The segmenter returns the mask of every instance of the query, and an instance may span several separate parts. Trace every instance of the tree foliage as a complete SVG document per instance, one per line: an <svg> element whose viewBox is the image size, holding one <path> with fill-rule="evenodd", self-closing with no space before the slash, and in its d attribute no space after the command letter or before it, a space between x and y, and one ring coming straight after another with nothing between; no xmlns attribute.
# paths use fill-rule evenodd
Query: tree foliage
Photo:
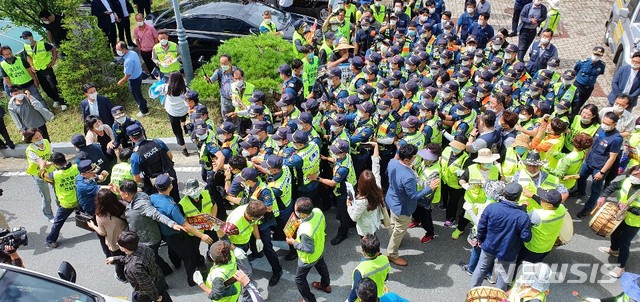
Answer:
<svg viewBox="0 0 640 302"><path fill-rule="evenodd" d="M291 43L279 37L271 35L264 35L254 36L252 35L239 38L230 39L218 48L218 54L208 63L202 67L206 70L206 74L210 77L214 70L219 68L219 58L221 54L227 54L231 56L233 65L243 70L245 74L245 81L254 84L258 90L263 91L267 96L267 105L273 108L274 101L273 96L274 91L279 93L282 82L278 75L277 68L284 63L290 64L294 56ZM204 81L202 68L198 68L190 87L199 92L201 100L205 100L210 112L215 116L217 120L220 120L220 107L219 88L217 83L211 84Z"/></svg>
<svg viewBox="0 0 640 302"><path fill-rule="evenodd" d="M29 27L43 35L46 33L38 16L41 10L46 10L55 14L63 14L67 17L69 17L77 15L79 11L79 6L85 1L81 0L2 0L0 6L0 18L4 18L10 20L15 25Z"/></svg>
<svg viewBox="0 0 640 302"><path fill-rule="evenodd" d="M97 22L95 18L88 16L67 17L66 27L69 31L67 40L63 41L60 50L66 55L58 60L56 72L60 89L65 100L73 106L77 105L84 97L81 87L88 82L95 84L101 95L109 96L113 100L129 97L127 86L116 86L117 78L122 75L122 67L114 62L112 53L105 35L97 26Z"/></svg>

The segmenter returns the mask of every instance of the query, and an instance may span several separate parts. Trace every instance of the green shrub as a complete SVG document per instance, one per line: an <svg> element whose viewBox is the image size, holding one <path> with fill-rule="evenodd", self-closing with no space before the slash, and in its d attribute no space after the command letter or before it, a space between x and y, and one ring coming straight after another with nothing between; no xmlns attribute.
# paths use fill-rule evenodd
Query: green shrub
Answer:
<svg viewBox="0 0 640 302"><path fill-rule="evenodd" d="M278 75L277 68L284 63L290 64L294 56L291 43L273 35L264 35L252 36L230 39L218 48L218 54L208 63L203 66L210 77L214 70L219 67L219 58L221 54L227 54L232 57L233 65L243 70L245 74L245 81L253 84L267 95L267 106L274 108L273 92L280 92L282 81ZM199 92L201 100L205 101L215 119L221 121L220 112L219 88L217 83L209 84L203 78L202 68L198 68L190 87Z"/></svg>
<svg viewBox="0 0 640 302"><path fill-rule="evenodd" d="M88 82L95 84L100 94L107 96L117 103L121 103L122 100L130 97L126 85L120 86L115 85L122 74L122 66L114 62L113 53L103 32L97 26L97 22L94 17L82 16L69 17L65 25L69 30L67 40L59 47L65 56L58 61L56 72L62 96L72 106L77 106L84 97L81 87Z"/></svg>
<svg viewBox="0 0 640 302"><path fill-rule="evenodd" d="M2 0L0 7L0 18L5 18L10 19L13 25L30 27L30 28L44 36L45 30L43 25L38 16L41 10L47 10L52 13L57 14L63 14L67 17L78 14L78 7L85 1L81 0Z"/></svg>

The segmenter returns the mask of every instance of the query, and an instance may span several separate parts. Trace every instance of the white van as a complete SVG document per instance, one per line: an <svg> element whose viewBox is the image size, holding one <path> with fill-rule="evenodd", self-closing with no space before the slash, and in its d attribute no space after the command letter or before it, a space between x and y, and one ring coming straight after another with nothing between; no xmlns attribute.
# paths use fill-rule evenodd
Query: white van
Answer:
<svg viewBox="0 0 640 302"><path fill-rule="evenodd" d="M612 10L608 20L605 25L604 43L609 47L613 56L613 61L618 67L625 64L630 65L630 58L633 53L640 50L640 15L638 7L640 0L615 0L613 4Z"/></svg>

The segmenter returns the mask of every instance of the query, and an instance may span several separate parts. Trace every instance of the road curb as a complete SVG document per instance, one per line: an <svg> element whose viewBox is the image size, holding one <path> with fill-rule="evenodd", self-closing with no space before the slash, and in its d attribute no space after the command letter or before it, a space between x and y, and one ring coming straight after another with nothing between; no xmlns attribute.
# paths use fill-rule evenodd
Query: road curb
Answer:
<svg viewBox="0 0 640 302"><path fill-rule="evenodd" d="M8 149L0 150L0 154L4 157L21 158L26 158L26 150L28 144L21 143L23 144L17 144L14 149ZM74 146L69 142L61 142L57 143L52 143L52 147L53 151L60 152L64 154L76 154L77 152ZM169 150L178 150L179 148L175 136L170 138L158 138L161 140L168 146ZM196 145L186 138L185 140L186 145L189 150L196 150Z"/></svg>

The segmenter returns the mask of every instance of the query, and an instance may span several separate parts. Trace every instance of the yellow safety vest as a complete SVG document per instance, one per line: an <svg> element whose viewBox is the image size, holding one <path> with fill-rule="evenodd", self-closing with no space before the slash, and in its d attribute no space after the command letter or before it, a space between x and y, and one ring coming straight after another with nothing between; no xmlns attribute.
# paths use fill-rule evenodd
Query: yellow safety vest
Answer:
<svg viewBox="0 0 640 302"><path fill-rule="evenodd" d="M534 182L526 171L525 169L520 170L518 182L522 187L527 189L533 193L537 192L538 186ZM559 179L555 176L551 174L547 173L547 178L541 183L539 187L546 190L557 189L559 183ZM519 202L529 201L529 205L527 207L527 212L530 212L536 209L541 209L541 206L531 198L521 195ZM544 173L541 170L540 173Z"/></svg>
<svg viewBox="0 0 640 302"><path fill-rule="evenodd" d="M469 136L474 127L474 123L476 120L477 115L476 111L472 110L470 114L464 118L455 122L452 128L452 134L456 132L461 123L464 122L468 125L468 130L467 128L466 132L462 135Z"/></svg>
<svg viewBox="0 0 640 302"><path fill-rule="evenodd" d="M456 171L462 169L465 162L470 156L463 150L461 155L449 165L448 161L452 154L451 147L446 147L443 152L440 159L440 163L442 174L442 179L445 184L452 188L457 189L461 188L459 182L459 178L456 174Z"/></svg>
<svg viewBox="0 0 640 302"><path fill-rule="evenodd" d="M236 259L233 252L231 252L231 257L230 261L226 264L220 265L216 265L212 266L206 279L205 283L209 288L213 288L213 283L216 278L219 278L225 281L232 279L234 274L237 272L237 264ZM217 302L237 302L241 293L241 287L240 283L236 281L229 286L234 288L233 292L225 290L224 293L230 293L230 296L225 296L218 300L211 300Z"/></svg>
<svg viewBox="0 0 640 302"><path fill-rule="evenodd" d="M77 166L75 164L67 169L63 170L62 169L53 171L53 177L55 193L61 207L68 209L75 209L78 205L78 201L76 193L76 187L75 182L76 178L79 173Z"/></svg>
<svg viewBox="0 0 640 302"><path fill-rule="evenodd" d="M299 155L303 162L302 170L303 176L303 184L307 185L312 182L309 178L309 175L319 173L320 157L320 152L319 148L316 144L312 143L308 143L305 147L297 151L298 157Z"/></svg>
<svg viewBox="0 0 640 302"><path fill-rule="evenodd" d="M297 251L300 260L306 264L312 264L319 260L322 256L325 244L325 218L321 210L317 208L314 208L310 220L301 222L297 231L297 235L295 241L301 243L301 235L305 235L311 238L314 243L314 250L312 253L308 253L298 250Z"/></svg>
<svg viewBox="0 0 640 302"><path fill-rule="evenodd" d="M252 96L255 89L255 85L250 83L245 82L245 87L241 96L239 90L235 89L231 91L232 95L232 98L236 98L239 99L244 106L246 108L242 108L238 106L234 106L236 111L240 111L247 109L251 106L251 101L249 100Z"/></svg>
<svg viewBox="0 0 640 302"><path fill-rule="evenodd" d="M626 178L628 179L623 180L622 186L619 192L619 202L625 204L631 203L630 206L635 207L640 207L640 198L633 200L629 201L628 198L630 197L629 191L632 185L630 179ZM628 225L634 227L640 227L640 216L639 216L627 211L626 216L624 222Z"/></svg>
<svg viewBox="0 0 640 302"><path fill-rule="evenodd" d="M50 142L46 139L44 139L44 149L42 150L38 149L33 143L27 147L25 152L27 160L28 166L26 173L33 176L38 176L39 171L40 169L38 163L33 161L29 157L29 151L33 152L40 158L45 161L49 161L52 153L51 148ZM52 165L44 169L48 173L53 172L56 168Z"/></svg>
<svg viewBox="0 0 640 302"><path fill-rule="evenodd" d="M573 151L574 149L573 143L573 139L580 133L584 133L592 137L594 136L596 132L600 127L598 123L594 123L587 128L583 128L580 121L581 119L580 115L574 116L574 118L570 126L570 133L565 135L564 145L568 150Z"/></svg>
<svg viewBox="0 0 640 302"><path fill-rule="evenodd" d="M229 235L230 242L235 245L243 245L247 244L252 236L253 226L256 222L249 222L244 216L245 210L246 212L247 205L242 205L233 210L229 215L226 222L234 224L237 228L239 233L236 235Z"/></svg>
<svg viewBox="0 0 640 302"><path fill-rule="evenodd" d="M122 162L113 166L111 174L111 183L116 185L119 186L122 181L125 180L133 180L130 163L126 162Z"/></svg>
<svg viewBox="0 0 640 302"><path fill-rule="evenodd" d="M541 220L539 225L531 227L532 237L529 242L524 243L524 246L530 251L536 253L545 253L551 251L561 231L564 217L566 213L566 208L561 204L556 210L539 209L533 210L533 213L537 213Z"/></svg>
<svg viewBox="0 0 640 302"><path fill-rule="evenodd" d="M273 189L279 189L282 193L280 197L276 197L276 202L273 204L277 206L271 207L275 217L278 217L282 209L280 209L278 202L282 203L287 209L291 205L292 192L292 175L288 167L283 166L281 172L282 173L280 177L268 183L268 186Z"/></svg>
<svg viewBox="0 0 640 302"><path fill-rule="evenodd" d="M572 179L564 180L562 178L568 175L574 175L579 174L580 169L584 161L586 156L585 151L578 151L574 149L573 151L561 158L557 166L559 168L554 170L552 166L548 166L548 171L559 178L559 182L568 189L570 189L574 187L577 181L576 179ZM562 167L566 167L566 171L558 171Z"/></svg>
<svg viewBox="0 0 640 302"><path fill-rule="evenodd" d="M501 175L509 182L517 170L523 170L524 166L521 161L516 152L514 147L510 146L512 147L507 148L504 161L500 164ZM522 156L526 156L527 152Z"/></svg>
<svg viewBox="0 0 640 302"><path fill-rule="evenodd" d="M313 62L309 62L308 58L302 58L303 66L303 72L302 77L304 93L305 98L311 91L311 87L312 89L317 77L319 64L319 60L317 57L313 57Z"/></svg>
<svg viewBox="0 0 640 302"><path fill-rule="evenodd" d="M358 264L354 271L359 271L362 279L369 278L376 283L377 287L377 294L380 298L384 293L385 285L390 269L390 264L387 256L380 255L375 258L362 261ZM353 275L352 278L353 281Z"/></svg>
<svg viewBox="0 0 640 302"><path fill-rule="evenodd" d="M425 141L425 137L422 133L417 131L418 132L410 133L406 133L406 135L401 139L403 140L408 144L410 144L416 146L419 150L423 148Z"/></svg>
<svg viewBox="0 0 640 302"><path fill-rule="evenodd" d="M540 151L540 157L542 161L546 160L551 168L557 166L558 161L562 154L561 150L562 150L564 138L564 134L559 135L561 136L550 139L544 141L553 145L548 151Z"/></svg>
<svg viewBox="0 0 640 302"><path fill-rule="evenodd" d="M176 43L169 41L168 44L168 48L167 52L162 45L158 43L154 47L158 61L163 62L177 58L179 56L178 52L178 48ZM162 65L158 65L159 70L164 74L180 71L180 63L177 61L164 68Z"/></svg>
<svg viewBox="0 0 640 302"><path fill-rule="evenodd" d="M190 197L186 195L179 201L179 205L180 205L186 217L193 217L202 214L211 214L212 209L213 205L209 192L206 190L202 190L200 195L201 199L201 210L199 210L193 203ZM204 232L204 230L200 230L200 232ZM193 236L192 233L188 235Z"/></svg>
<svg viewBox="0 0 640 302"><path fill-rule="evenodd" d="M350 183L351 184L355 187L356 187L356 177L351 156L348 153L343 161L338 162L340 163L336 162L333 171L334 176L337 172L339 168L343 167L347 169L348 169L348 173L347 177L345 181ZM335 195L336 196L340 196L341 183L337 183L333 191Z"/></svg>
<svg viewBox="0 0 640 302"><path fill-rule="evenodd" d="M16 57L14 64L9 64L6 60L0 61L0 66L8 77L12 85L22 85L27 83L32 80L31 74L29 72L24 66L20 58Z"/></svg>
<svg viewBox="0 0 640 302"><path fill-rule="evenodd" d="M432 119L428 120L424 123L432 128L432 134L430 140L431 143L440 144L442 143L443 134L442 132L438 130L437 123L439 119L439 118L436 114Z"/></svg>
<svg viewBox="0 0 640 302"><path fill-rule="evenodd" d="M301 59L303 55L302 53L298 52L295 41L300 41L302 46L307 45L308 45L308 43L306 39L299 33L294 29L292 40L293 49L295 58Z"/></svg>
<svg viewBox="0 0 640 302"><path fill-rule="evenodd" d="M351 80L348 87L347 91L350 96L353 95L357 95L357 89L356 85L357 81L361 79L365 79L365 75L363 72L359 72L361 73L356 74Z"/></svg>
<svg viewBox="0 0 640 302"><path fill-rule="evenodd" d="M509 293L509 298L508 302L526 302L534 300L538 300L541 302L546 302L546 295L544 292L540 292L533 296L529 297L520 297L518 289L514 287Z"/></svg>
<svg viewBox="0 0 640 302"><path fill-rule="evenodd" d="M25 52L28 56L32 58L33 66L35 70L45 70L51 62L53 60L51 52L46 50L45 43L43 40L36 42L36 46L35 53L30 44L25 44L24 47Z"/></svg>
<svg viewBox="0 0 640 302"><path fill-rule="evenodd" d="M469 173L469 178L468 182L470 186L465 192L464 198L465 202L476 203L483 204L486 200L486 195L481 184L485 178L482 174L480 170L480 164L473 164L468 167ZM497 181L499 177L499 172L498 168L493 164L489 170L489 177L485 180L493 181Z"/></svg>
<svg viewBox="0 0 640 302"><path fill-rule="evenodd" d="M429 185L428 181L432 178L434 174L441 178L441 168L440 163L436 161L432 166L426 167L425 161L421 161L419 165L418 165L416 169L416 173L421 182L425 182L425 185ZM441 198L441 186L438 186L435 190L435 192L431 191L433 195L431 203L436 204L440 202ZM420 191L425 188L418 182L418 190Z"/></svg>
<svg viewBox="0 0 640 302"><path fill-rule="evenodd" d="M270 20L269 21L267 24L267 20L263 20L260 25L260 27L263 27L267 29L267 31L272 33L277 31L277 29L274 22Z"/></svg>

